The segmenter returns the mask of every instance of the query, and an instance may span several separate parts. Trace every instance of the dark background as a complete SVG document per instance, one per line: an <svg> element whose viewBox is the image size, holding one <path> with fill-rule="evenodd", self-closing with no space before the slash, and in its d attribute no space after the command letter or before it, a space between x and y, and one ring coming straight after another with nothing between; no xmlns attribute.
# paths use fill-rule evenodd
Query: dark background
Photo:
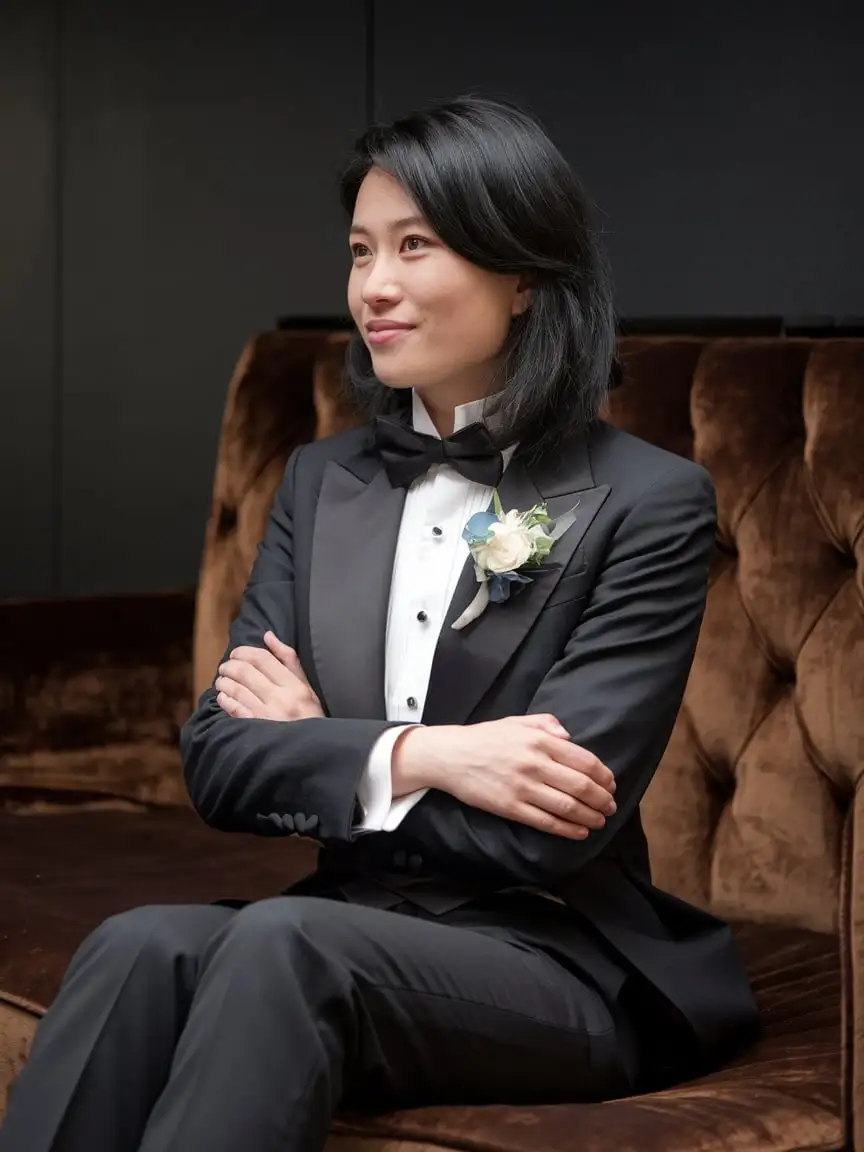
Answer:
<svg viewBox="0 0 864 1152"><path fill-rule="evenodd" d="M863 6L855 0L646 4L641 0L536 0L520 5L482 0L440 0L430 7L387 0L326 0L307 6L280 0L226 0L195 4L145 0L0 0L0 597L151 591L195 585L223 402L233 365L249 335L273 325L275 317L343 313L348 251L334 187L343 154L370 116L390 117L434 98L472 91L518 99L542 118L601 206L623 316L864 316Z"/></svg>

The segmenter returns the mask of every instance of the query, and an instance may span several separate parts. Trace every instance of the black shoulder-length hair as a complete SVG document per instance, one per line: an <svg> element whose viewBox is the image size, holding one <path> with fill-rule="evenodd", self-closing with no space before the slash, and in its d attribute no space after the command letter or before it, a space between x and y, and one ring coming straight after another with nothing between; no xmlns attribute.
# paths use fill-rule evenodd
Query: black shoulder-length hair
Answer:
<svg viewBox="0 0 864 1152"><path fill-rule="evenodd" d="M442 242L462 257L491 272L525 274L532 289L530 308L514 319L502 352L501 376L496 383L499 443L517 441L532 454L545 454L575 432L586 430L595 422L617 368L611 279L590 203L572 169L535 119L511 104L469 96L437 104L387 125L373 125L359 138L341 180L341 205L351 217L362 181L374 165L398 180ZM411 391L388 388L375 378L369 353L359 333L355 331L346 355L347 387L354 402L367 417L405 411Z"/></svg>

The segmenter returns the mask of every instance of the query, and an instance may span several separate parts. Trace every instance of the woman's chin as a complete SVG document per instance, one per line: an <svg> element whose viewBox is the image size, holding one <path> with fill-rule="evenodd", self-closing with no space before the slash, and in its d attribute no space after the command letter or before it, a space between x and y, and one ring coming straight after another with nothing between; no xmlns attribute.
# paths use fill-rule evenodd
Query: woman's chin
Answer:
<svg viewBox="0 0 864 1152"><path fill-rule="evenodd" d="M415 387L418 383L417 374L409 371L399 370L393 363L381 362L382 358L372 358L372 365L375 376L381 383L391 388L404 390Z"/></svg>

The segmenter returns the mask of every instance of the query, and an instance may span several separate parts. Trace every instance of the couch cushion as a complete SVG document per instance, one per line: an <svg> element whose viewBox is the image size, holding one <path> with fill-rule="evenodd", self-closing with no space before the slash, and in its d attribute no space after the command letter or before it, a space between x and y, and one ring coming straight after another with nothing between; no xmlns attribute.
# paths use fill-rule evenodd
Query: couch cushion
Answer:
<svg viewBox="0 0 864 1152"><path fill-rule="evenodd" d="M841 1148L839 964L835 937L799 930L750 925L737 930L763 1016L765 1032L761 1043L726 1069L690 1085L636 1099L599 1105L422 1109L376 1117L344 1117L336 1126L330 1152L418 1152L441 1148L496 1152L582 1152L655 1148L664 1152L723 1149L784 1151ZM0 814L0 917L4 937L0 960L0 988L7 994L0 1006L0 1074L19 1068L35 1020L31 1006L13 1000L15 995L49 1004L72 953L85 934L110 914L142 903L210 900L223 896L264 897L303 875L313 866L313 849L304 843L225 835L206 828L190 811L84 811L35 816Z"/></svg>
<svg viewBox="0 0 864 1152"><path fill-rule="evenodd" d="M839 969L836 938L800 930L742 926L737 931L763 1015L765 1032L761 1042L732 1065L708 1077L668 1091L604 1104L525 1108L503 1107L426 1109L367 1119L342 1118L335 1131L355 1139L333 1144L332 1152L416 1152L419 1145L488 1152L601 1152L643 1152L649 1148L662 1152L726 1152L800 1152L812 1149L840 1149L843 1145L840 1096Z"/></svg>

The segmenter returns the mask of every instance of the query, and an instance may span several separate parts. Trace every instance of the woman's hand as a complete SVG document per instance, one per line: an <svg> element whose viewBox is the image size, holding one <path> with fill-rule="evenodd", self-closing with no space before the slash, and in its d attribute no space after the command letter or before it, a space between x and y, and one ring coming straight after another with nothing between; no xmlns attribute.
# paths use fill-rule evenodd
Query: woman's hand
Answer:
<svg viewBox="0 0 864 1152"><path fill-rule="evenodd" d="M229 657L219 668L215 686L219 691L216 702L229 715L236 718L288 721L324 716L320 702L309 684L295 651L283 643L270 631L263 636L267 649L248 646L239 647L231 652Z"/></svg>
<svg viewBox="0 0 864 1152"><path fill-rule="evenodd" d="M606 818L616 812L614 774L591 753L572 742L563 726L552 715L527 715L470 725L419 727L405 731L395 746L393 758L393 795L426 786L448 792L464 803L554 835L580 840L605 826Z"/></svg>

